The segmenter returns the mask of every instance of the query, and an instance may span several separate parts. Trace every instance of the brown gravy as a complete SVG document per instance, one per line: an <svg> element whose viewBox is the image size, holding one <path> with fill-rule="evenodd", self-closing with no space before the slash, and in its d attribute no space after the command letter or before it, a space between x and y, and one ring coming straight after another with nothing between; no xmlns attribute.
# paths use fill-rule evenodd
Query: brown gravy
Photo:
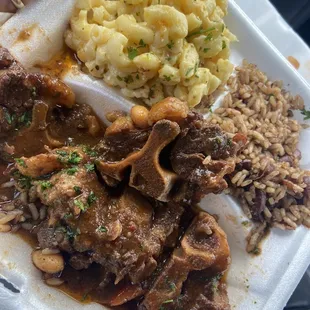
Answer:
<svg viewBox="0 0 310 310"><path fill-rule="evenodd" d="M74 52L70 49L67 47L65 47L47 62L35 65L35 68L39 68L41 72L60 78L63 78L70 70L74 72L74 70L78 70L78 65L80 65L80 62L78 58Z"/></svg>

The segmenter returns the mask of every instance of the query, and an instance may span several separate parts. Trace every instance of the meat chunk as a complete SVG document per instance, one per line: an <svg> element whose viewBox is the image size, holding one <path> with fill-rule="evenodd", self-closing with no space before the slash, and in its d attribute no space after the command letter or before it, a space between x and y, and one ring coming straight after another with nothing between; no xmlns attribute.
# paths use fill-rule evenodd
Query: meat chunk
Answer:
<svg viewBox="0 0 310 310"><path fill-rule="evenodd" d="M94 170L89 171L90 163L86 164L81 160L73 167L64 169L54 174L48 180L40 181L33 180L32 183L37 197L41 203L49 207L49 216L48 225L42 227L38 233L41 245L55 245L56 235L56 226L63 225L65 236L70 241L71 246L61 240L57 245L62 249L71 253L92 253L90 262L96 262L104 266L108 271L116 276L114 283L118 283L128 275L132 283L138 283L150 276L157 266L157 259L168 244L167 239L171 244L171 235L175 239L172 244L176 242L177 236L175 232L179 224L180 218L183 212L183 208L176 204L172 205L166 213L166 205L158 205L154 210L150 202L133 189L127 188L120 194L111 197L98 180ZM37 163L35 170L41 173L33 173L33 170L29 170L27 175L42 175L41 165L46 166L41 160L42 155L38 155L30 160L24 159L25 168L22 164L17 165L21 173L27 173L28 166L32 167L32 163ZM53 151L50 158L54 162L59 162L59 158L55 160L55 155L71 148L65 148Z"/></svg>
<svg viewBox="0 0 310 310"><path fill-rule="evenodd" d="M225 234L216 222L214 218L206 213L200 213L193 221L181 241L181 247L175 250L168 262L160 273L150 290L146 295L139 309L155 310L160 308L169 309L196 309L192 303L198 303L196 298L191 299L193 295L189 295L189 290L193 289L193 285L187 286L188 282L194 278L195 286L195 295L201 299L199 309L208 309L208 305L216 303L216 299L209 289L211 278L221 275L227 270L230 262L230 255L229 248ZM196 283L198 278L202 278L203 283ZM206 277L201 277L201 275L209 275ZM225 303L226 308L222 309L229 309Z"/></svg>
<svg viewBox="0 0 310 310"><path fill-rule="evenodd" d="M73 165L82 164L88 163L89 156L85 153L81 147L65 147L63 148L54 150L46 154L40 154L29 158L23 157L17 161L16 166L21 173L22 174L29 177L35 178L46 175L50 173L61 169L65 167L69 167Z"/></svg>
<svg viewBox="0 0 310 310"><path fill-rule="evenodd" d="M223 176L234 172L235 164L233 159L237 152L244 143L236 142L234 138L230 138L227 134L223 132L219 126L210 125L197 114L191 113L183 124L181 133L176 140L171 152L170 159L173 171L177 173L179 177L183 180L183 184L178 191L177 199L196 203L200 201L202 197L210 193L219 193L228 186Z"/></svg>
<svg viewBox="0 0 310 310"><path fill-rule="evenodd" d="M176 156L179 154L189 155L197 153L207 156L211 156L213 160L226 159L235 155L239 148L232 138L227 135L219 126L210 124L199 114L191 112L181 127L182 127L182 131L174 147L172 156Z"/></svg>
<svg viewBox="0 0 310 310"><path fill-rule="evenodd" d="M102 159L97 165L104 178L108 176L118 181L123 180L130 169L129 185L150 196L163 202L172 201L185 201L190 204L199 202L205 194L218 193L228 187L224 177L234 171L235 165L233 159L241 145L231 139L217 126L210 125L202 119L191 114L183 123L181 134L179 124L166 120L159 120L153 127L143 147L131 153L124 159L111 161L109 156L103 154ZM162 154L165 149L165 155Z"/></svg>
<svg viewBox="0 0 310 310"><path fill-rule="evenodd" d="M101 156L105 161L112 162L119 161L124 159L128 156L134 152L141 150L147 141L151 130L140 130L134 129L136 130L131 130L123 132L105 136L105 138L96 146L96 150Z"/></svg>
<svg viewBox="0 0 310 310"><path fill-rule="evenodd" d="M23 68L10 54L7 49L0 48L0 135L3 135L7 132L12 130L23 123L27 114L32 108L36 100L46 100L49 104L56 105L61 105L70 108L73 106L75 98L73 92L64 83L57 79L40 73L28 73Z"/></svg>
<svg viewBox="0 0 310 310"><path fill-rule="evenodd" d="M4 70L9 68L17 70L19 69L22 70L22 66L18 63L6 48L0 48L0 70ZM0 76L3 72L4 71L0 71Z"/></svg>
<svg viewBox="0 0 310 310"><path fill-rule="evenodd" d="M130 168L131 171L129 185L154 198L160 201L169 201L169 194L176 181L177 175L173 173L161 166L160 161L160 154L164 148L176 138L180 131L178 124L167 120L163 120L156 123L152 129L151 133L146 143L141 150L133 153L122 161L116 162L106 162L105 160L101 161L97 164L99 170L103 175L107 175L118 180L122 180L125 176L126 171Z"/></svg>

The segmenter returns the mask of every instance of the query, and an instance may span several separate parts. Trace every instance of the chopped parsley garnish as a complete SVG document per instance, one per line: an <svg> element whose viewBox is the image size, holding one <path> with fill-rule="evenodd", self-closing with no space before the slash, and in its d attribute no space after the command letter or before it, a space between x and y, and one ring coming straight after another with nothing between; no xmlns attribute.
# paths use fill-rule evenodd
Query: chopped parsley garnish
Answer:
<svg viewBox="0 0 310 310"><path fill-rule="evenodd" d="M171 81L171 76L164 75L163 78L164 76L165 81Z"/></svg>
<svg viewBox="0 0 310 310"><path fill-rule="evenodd" d="M21 115L18 119L18 122L28 127L30 126L32 117L32 113L31 111L27 111Z"/></svg>
<svg viewBox="0 0 310 310"><path fill-rule="evenodd" d="M5 118L9 125L10 123L10 126L13 122L15 118L15 115L13 114L8 113L10 112L5 112Z"/></svg>
<svg viewBox="0 0 310 310"><path fill-rule="evenodd" d="M206 53L211 49L209 48L205 48L203 49L204 53Z"/></svg>
<svg viewBox="0 0 310 310"><path fill-rule="evenodd" d="M204 34L212 31L215 30L215 27L211 27L213 28L204 29L200 28L202 29L196 30L188 34L187 38L189 38L193 36Z"/></svg>
<svg viewBox="0 0 310 310"><path fill-rule="evenodd" d="M85 169L86 167L87 172L92 172L96 169L95 168L94 164L85 164Z"/></svg>
<svg viewBox="0 0 310 310"><path fill-rule="evenodd" d="M172 41L170 41L167 45L168 48L171 49L173 48L175 43Z"/></svg>
<svg viewBox="0 0 310 310"><path fill-rule="evenodd" d="M207 41L211 41L213 37L212 33L209 33L207 36L206 35L204 40Z"/></svg>
<svg viewBox="0 0 310 310"><path fill-rule="evenodd" d="M31 186L32 178L30 177L25 176L20 173L21 172L16 171L13 175L14 177L17 181L19 185L22 189L29 189Z"/></svg>
<svg viewBox="0 0 310 310"><path fill-rule="evenodd" d="M77 199L75 200L74 201L74 205L78 207L80 210L84 212L88 207L89 206L83 203L83 202L78 199Z"/></svg>
<svg viewBox="0 0 310 310"><path fill-rule="evenodd" d="M223 40L222 43L222 50L226 48L227 46L226 41Z"/></svg>
<svg viewBox="0 0 310 310"><path fill-rule="evenodd" d="M81 299L81 302L84 302L87 298L88 300L88 293L87 293L83 294L83 295Z"/></svg>
<svg viewBox="0 0 310 310"><path fill-rule="evenodd" d="M128 57L131 61L132 60L136 57L138 56L138 51L137 49L132 47L128 47Z"/></svg>
<svg viewBox="0 0 310 310"><path fill-rule="evenodd" d="M142 38L139 42L139 44L138 48L143 48L147 46L147 45L143 40Z"/></svg>
<svg viewBox="0 0 310 310"><path fill-rule="evenodd" d="M82 157L75 151L69 153L63 150L59 150L55 153L59 155L58 160L63 163L66 163L75 165L79 163L82 159Z"/></svg>
<svg viewBox="0 0 310 310"><path fill-rule="evenodd" d="M95 230L98 232L106 233L108 230L105 226L100 226Z"/></svg>
<svg viewBox="0 0 310 310"><path fill-rule="evenodd" d="M81 163L80 162L82 159L80 155L75 151L74 152L70 152L68 159L68 163L75 164Z"/></svg>
<svg viewBox="0 0 310 310"><path fill-rule="evenodd" d="M40 182L42 191L46 190L54 186L53 185L50 181L42 181Z"/></svg>
<svg viewBox="0 0 310 310"><path fill-rule="evenodd" d="M66 172L67 174L72 176L73 175L78 171L78 167L73 167L66 169Z"/></svg>
<svg viewBox="0 0 310 310"><path fill-rule="evenodd" d="M65 214L63 218L65 219L65 220L70 218L74 216L73 215L72 213L67 213L69 214Z"/></svg>
<svg viewBox="0 0 310 310"><path fill-rule="evenodd" d="M260 253L260 249L257 247L255 247L252 251L251 253L255 255L261 254Z"/></svg>
<svg viewBox="0 0 310 310"><path fill-rule="evenodd" d="M168 277L166 279L166 283L169 288L171 291L175 291L177 287L176 286L174 282L170 281Z"/></svg>
<svg viewBox="0 0 310 310"><path fill-rule="evenodd" d="M123 81L122 77L121 77L118 75L116 76L119 81Z"/></svg>
<svg viewBox="0 0 310 310"><path fill-rule="evenodd" d="M193 66L192 68L190 68L187 70L185 75L187 76L194 70Z"/></svg>
<svg viewBox="0 0 310 310"><path fill-rule="evenodd" d="M222 277L222 274L218 274L218 275L212 278L212 287L211 287L214 294L218 289L219 282Z"/></svg>
<svg viewBox="0 0 310 310"><path fill-rule="evenodd" d="M15 158L16 163L21 166L25 168L27 168L27 166L24 160L20 158Z"/></svg>
<svg viewBox="0 0 310 310"><path fill-rule="evenodd" d="M92 157L98 156L98 153L90 148L91 147L85 146L83 146L82 150L88 155Z"/></svg>
<svg viewBox="0 0 310 310"><path fill-rule="evenodd" d="M242 224L243 226L248 227L250 224L250 222L248 221L243 221Z"/></svg>
<svg viewBox="0 0 310 310"><path fill-rule="evenodd" d="M94 193L95 192L91 191L87 199L88 204L90 205L97 200L97 198Z"/></svg>
<svg viewBox="0 0 310 310"><path fill-rule="evenodd" d="M81 211L85 212L91 205L93 203L97 200L97 198L94 193L95 192L91 191L87 199L87 202L85 203L84 204L81 200L77 199L74 200L74 205L78 207Z"/></svg>
<svg viewBox="0 0 310 310"><path fill-rule="evenodd" d="M305 116L304 119L305 120L306 120L310 119L310 111L308 111L305 109L301 111L301 114Z"/></svg>
<svg viewBox="0 0 310 310"><path fill-rule="evenodd" d="M131 75L127 75L129 76L124 77L124 82L128 84L135 82L134 81L133 77Z"/></svg>
<svg viewBox="0 0 310 310"><path fill-rule="evenodd" d="M68 154L66 151L62 150L57 150L56 153L57 154L63 157L67 156Z"/></svg>
<svg viewBox="0 0 310 310"><path fill-rule="evenodd" d="M74 186L73 188L74 190L77 194L81 194L81 188L78 186Z"/></svg>
<svg viewBox="0 0 310 310"><path fill-rule="evenodd" d="M165 304L172 303L174 302L173 299L170 299L165 301L161 304Z"/></svg>
<svg viewBox="0 0 310 310"><path fill-rule="evenodd" d="M70 227L68 226L66 229L65 234L66 232L66 235L69 240L71 239L71 240L75 238L76 238L76 236L80 234L80 230L78 229L74 230Z"/></svg>

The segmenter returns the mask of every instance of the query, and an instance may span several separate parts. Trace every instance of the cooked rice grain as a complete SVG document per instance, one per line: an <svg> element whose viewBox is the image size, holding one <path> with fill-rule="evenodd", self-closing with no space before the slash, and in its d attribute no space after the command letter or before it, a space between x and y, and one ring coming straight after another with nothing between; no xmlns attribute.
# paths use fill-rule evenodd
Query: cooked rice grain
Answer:
<svg viewBox="0 0 310 310"><path fill-rule="evenodd" d="M297 148L302 127L296 120L292 119L292 110L299 110L304 109L304 102L300 96L293 96L282 88L283 83L278 81L274 82L268 80L267 76L254 65L244 61L242 66L236 68L236 75L231 77L228 83L231 91L224 99L221 107L211 113L210 122L233 134L240 132L246 135L249 142L239 155L237 163L240 167L230 178L231 185L230 192L240 199L241 206L247 216L257 222L261 223L252 230L248 238L247 251L252 252L256 249L267 227L293 230L302 224L310 227L310 201L308 197L310 193L310 173L299 168L300 154ZM251 169L245 169L242 164L246 161L250 161ZM266 203L262 205L261 198L262 194L266 199Z"/></svg>

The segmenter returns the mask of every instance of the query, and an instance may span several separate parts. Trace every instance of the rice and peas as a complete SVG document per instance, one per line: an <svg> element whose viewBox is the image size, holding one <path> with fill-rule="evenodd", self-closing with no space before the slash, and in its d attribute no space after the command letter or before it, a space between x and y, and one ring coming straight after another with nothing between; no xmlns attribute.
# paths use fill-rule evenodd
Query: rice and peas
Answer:
<svg viewBox="0 0 310 310"><path fill-rule="evenodd" d="M230 178L230 183L229 193L238 198L245 214L251 219L258 223L248 237L247 251L257 254L259 253L258 245L270 226L286 230L294 230L302 224L310 228L310 172L302 170L299 166L301 154L298 148L299 137L302 127L293 117L293 110L304 110L304 102L300 96L293 96L282 88L282 83L269 81L266 75L255 66L244 61L243 66L236 68L236 76L232 76L228 81L228 85L231 91L224 99L220 108L216 109L210 116L210 122L219 125L226 131L233 133L241 132L247 136L248 142L238 157L236 171Z"/></svg>

